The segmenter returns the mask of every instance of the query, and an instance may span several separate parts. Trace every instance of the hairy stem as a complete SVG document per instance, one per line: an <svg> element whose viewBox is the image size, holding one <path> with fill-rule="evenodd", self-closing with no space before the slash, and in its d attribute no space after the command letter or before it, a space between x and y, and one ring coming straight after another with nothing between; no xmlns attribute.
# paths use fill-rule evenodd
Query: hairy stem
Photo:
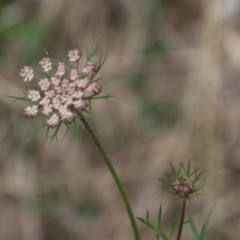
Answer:
<svg viewBox="0 0 240 240"><path fill-rule="evenodd" d="M180 222L178 231L177 240L180 240L181 238L182 229L183 229L184 220L186 205L186 198L184 198L182 208Z"/></svg>
<svg viewBox="0 0 240 240"><path fill-rule="evenodd" d="M127 211L135 237L135 240L140 240L140 237L137 226L131 207L127 196L122 184L112 163L110 159L100 141L96 135L92 128L89 124L81 112L77 112L77 114L79 118L90 135L100 154L102 158L106 164L118 188Z"/></svg>

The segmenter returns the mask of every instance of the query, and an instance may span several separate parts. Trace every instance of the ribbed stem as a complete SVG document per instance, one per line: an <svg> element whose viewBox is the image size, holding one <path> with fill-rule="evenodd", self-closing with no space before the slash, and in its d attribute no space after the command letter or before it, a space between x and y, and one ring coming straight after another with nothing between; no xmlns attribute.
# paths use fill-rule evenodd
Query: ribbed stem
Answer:
<svg viewBox="0 0 240 240"><path fill-rule="evenodd" d="M180 223L178 231L177 240L180 240L181 238L182 229L183 229L184 220L186 205L186 198L184 198L182 208Z"/></svg>
<svg viewBox="0 0 240 240"><path fill-rule="evenodd" d="M109 157L106 152L100 141L96 135L92 128L89 124L81 112L77 112L77 114L79 118L90 135L99 152L107 166L118 188L127 211L135 237L135 240L140 240L140 237L135 219L129 202L128 198L120 180Z"/></svg>

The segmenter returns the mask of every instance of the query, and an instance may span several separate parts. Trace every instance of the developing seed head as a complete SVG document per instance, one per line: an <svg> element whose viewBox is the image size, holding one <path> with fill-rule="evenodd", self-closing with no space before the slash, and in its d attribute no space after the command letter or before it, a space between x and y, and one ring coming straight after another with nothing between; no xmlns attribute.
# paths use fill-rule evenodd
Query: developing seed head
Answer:
<svg viewBox="0 0 240 240"><path fill-rule="evenodd" d="M189 177L183 176L177 176L172 184L172 188L178 196L182 198L186 198L191 194L193 193L195 188L193 184L188 178Z"/></svg>

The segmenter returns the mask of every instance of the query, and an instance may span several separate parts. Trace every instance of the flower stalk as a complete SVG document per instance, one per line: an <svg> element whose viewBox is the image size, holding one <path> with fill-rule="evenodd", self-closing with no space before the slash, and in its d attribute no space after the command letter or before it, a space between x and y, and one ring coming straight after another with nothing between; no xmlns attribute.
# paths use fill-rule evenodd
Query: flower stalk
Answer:
<svg viewBox="0 0 240 240"><path fill-rule="evenodd" d="M177 240L180 240L181 239L181 235L184 223L184 219L186 206L186 198L184 198L183 201L181 214L180 223L178 230Z"/></svg>
<svg viewBox="0 0 240 240"><path fill-rule="evenodd" d="M137 226L131 207L126 193L114 167L110 159L100 141L92 128L89 124L86 119L81 112L76 112L77 115L86 129L90 135L102 158L106 164L117 186L123 201L129 217L134 234L135 238L135 240L140 240L140 237Z"/></svg>

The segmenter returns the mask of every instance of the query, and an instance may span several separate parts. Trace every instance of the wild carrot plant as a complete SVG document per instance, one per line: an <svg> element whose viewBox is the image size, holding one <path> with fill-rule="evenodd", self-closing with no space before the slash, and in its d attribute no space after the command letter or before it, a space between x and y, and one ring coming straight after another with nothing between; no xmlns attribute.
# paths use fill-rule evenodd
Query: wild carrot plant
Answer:
<svg viewBox="0 0 240 240"><path fill-rule="evenodd" d="M125 191L116 171L106 151L101 142L90 125L85 115L92 113L92 105L95 100L102 99L107 99L113 97L113 93L100 96L104 84L95 77L102 67L106 58L101 57L95 61L91 60L96 52L96 45L91 51L87 51L87 55L84 67L80 70L80 62L82 59L82 52L77 48L70 50L65 58L55 64L48 52L44 50L46 56L39 61L40 70L36 71L30 66L24 66L20 71L19 75L24 84L25 90L25 97L20 97L10 96L16 101L21 100L28 101L23 110L25 117L31 119L36 117L40 117L44 120L42 125L32 130L29 138L36 136L40 129L46 128L47 137L51 142L58 137L58 131L62 125L66 125L66 134L72 130L74 137L79 137L78 121L80 121L86 129L107 166L115 182L124 203L131 225L134 234L135 240L140 240L140 236L132 209ZM201 180L201 173L199 169L191 170L190 161L186 167L182 164L177 171L171 163L171 173L166 173L166 180L160 179L163 185L163 189L169 193L174 197L182 201L182 208L180 213L175 216L169 236L162 229L162 208L160 205L157 224L157 228L150 222L148 210L146 219L137 218L143 223L156 232L157 239L162 239L167 240L171 239L175 230L178 229L177 236L177 240L180 240L183 228L186 221L184 221L187 201L198 194L199 190L203 189L204 180ZM191 218L187 221L190 225L196 239L203 239L210 216L210 213L200 233L196 230L196 226Z"/></svg>

